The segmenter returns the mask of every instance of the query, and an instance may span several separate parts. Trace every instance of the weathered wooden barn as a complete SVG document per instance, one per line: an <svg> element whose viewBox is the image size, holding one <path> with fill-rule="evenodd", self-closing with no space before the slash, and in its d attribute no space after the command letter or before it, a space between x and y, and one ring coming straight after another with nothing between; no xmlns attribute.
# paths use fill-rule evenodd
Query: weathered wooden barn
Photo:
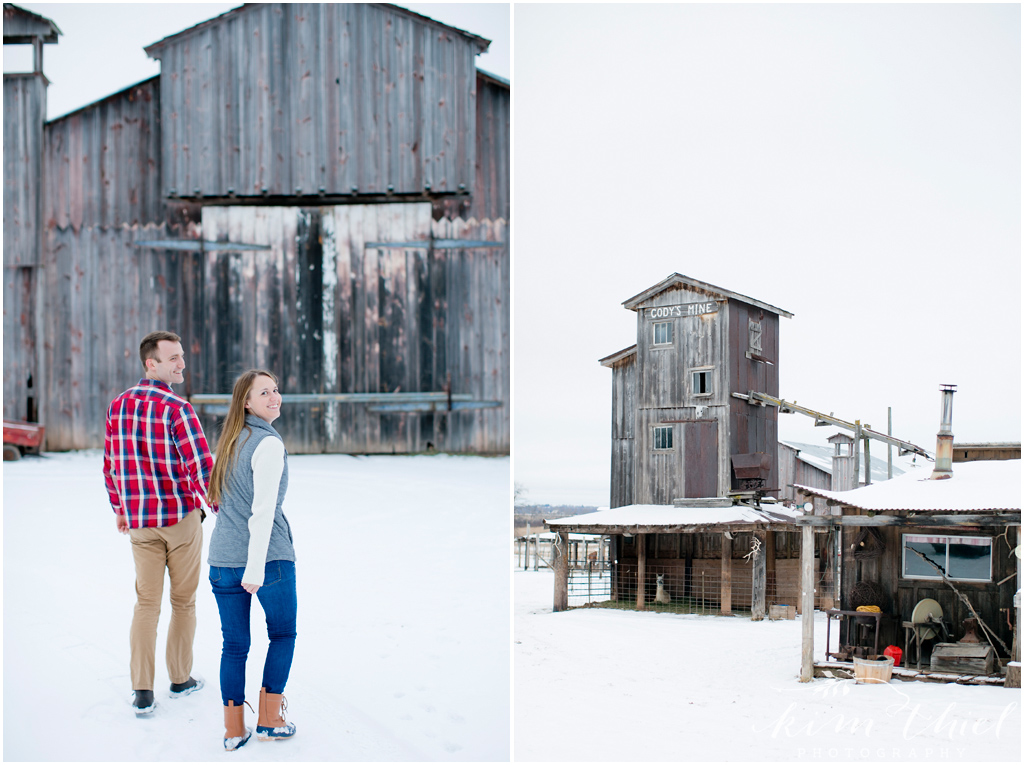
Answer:
<svg viewBox="0 0 1024 765"><path fill-rule="evenodd" d="M777 409L752 405L731 395L756 391L778 396L779 319L793 314L758 300L675 273L663 281L622 303L637 314L637 344L601 360L601 364L613 370L611 507L633 504L671 504L675 498L724 497L733 492L758 491L767 496L778 496L777 449Z"/></svg>
<svg viewBox="0 0 1024 765"><path fill-rule="evenodd" d="M711 608L720 613L748 611L760 619L770 604L796 603L799 578L794 512L774 502L781 490L776 408L760 406L732 394L755 391L778 397L779 319L793 314L763 302L677 273L623 303L637 315L637 344L599 361L613 372L611 502L607 511L548 522L552 530L609 534L616 572L608 598L642 608L659 603L670 608ZM556 581L556 610L565 603ZM823 538L822 559L829 560L827 542Z"/></svg>
<svg viewBox="0 0 1024 765"><path fill-rule="evenodd" d="M1020 585L1019 561L1013 550L1020 545L1020 472L1019 445L1001 444L992 449L975 449L976 445L953 446L951 430L952 385L943 390L944 421L940 431L934 471L923 467L887 481L846 491L830 491L808 486L797 487L804 495L826 500L838 513L798 519L798 523L820 530L840 530L843 550L840 601L835 616L841 620L838 646L831 654L845 660L872 652L876 638L874 626L855 614L859 606L879 607L878 646L899 646L912 667L920 665L927 672L936 645L956 643L973 631L964 621L976 618L976 638L982 647L990 645L995 670L1010 659L1015 619L1013 598ZM927 615L942 618L941 626L925 621ZM977 458L995 452L994 462Z"/></svg>
<svg viewBox="0 0 1024 765"><path fill-rule="evenodd" d="M45 122L46 80L40 64L33 74L4 76L4 418L44 422L50 450L99 447L107 402L139 377L138 342L149 330L169 329L182 335L188 362L184 391L194 402L212 439L235 375L255 365L278 373L287 408L279 427L291 452L404 453L430 451L508 454L510 398L510 84L476 69L474 61L489 41L399 7L385 4L247 4L147 47L161 74L51 122ZM54 22L5 3L4 41L56 41Z"/></svg>

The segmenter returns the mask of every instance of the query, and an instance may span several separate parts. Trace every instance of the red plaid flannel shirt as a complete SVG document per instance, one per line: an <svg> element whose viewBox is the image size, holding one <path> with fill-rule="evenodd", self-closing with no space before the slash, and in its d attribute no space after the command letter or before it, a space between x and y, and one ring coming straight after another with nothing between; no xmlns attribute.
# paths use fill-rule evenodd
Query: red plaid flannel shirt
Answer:
<svg viewBox="0 0 1024 765"><path fill-rule="evenodd" d="M200 500L206 501L206 488L213 465L213 459L200 424L191 404L174 393L169 384L146 378L113 400L107 411L104 457L104 479L114 513L127 516L130 528L171 526L182 520L193 510L201 507Z"/></svg>

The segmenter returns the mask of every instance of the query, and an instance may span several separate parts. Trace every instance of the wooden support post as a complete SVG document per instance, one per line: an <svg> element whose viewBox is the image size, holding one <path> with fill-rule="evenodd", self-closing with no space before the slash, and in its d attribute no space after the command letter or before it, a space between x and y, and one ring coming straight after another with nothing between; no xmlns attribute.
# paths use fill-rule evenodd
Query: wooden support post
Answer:
<svg viewBox="0 0 1024 765"><path fill-rule="evenodd" d="M637 547L638 559L636 606L637 610L645 610L645 604L646 566L646 534L636 534L635 538Z"/></svg>
<svg viewBox="0 0 1024 765"><path fill-rule="evenodd" d="M893 467L892 444L888 443L888 468L887 475L888 479L892 479L893 475ZM888 435L892 437L892 408L888 406Z"/></svg>
<svg viewBox="0 0 1024 765"><path fill-rule="evenodd" d="M814 606L814 560L813 527L805 524L802 528L801 561L801 598L802 644L800 682L810 682L813 678Z"/></svg>
<svg viewBox="0 0 1024 765"><path fill-rule="evenodd" d="M1021 657L1020 644L1021 594L1020 590L1021 574L1021 561L1018 557L1016 561L1018 587L1013 599L1015 619L1012 636L1011 659L1010 665L1007 666L1004 687L1015 688L1021 688ZM1018 525L1016 534L1018 546L1021 542L1021 527Z"/></svg>
<svg viewBox="0 0 1024 765"><path fill-rule="evenodd" d="M870 438L863 438L864 450L864 472L865 474L864 485L871 485L871 469L870 446ZM870 425L866 425L866 429L870 429Z"/></svg>
<svg viewBox="0 0 1024 765"><path fill-rule="evenodd" d="M777 602L778 595L777 590L776 559L776 536L774 531L767 531L765 540L766 546L766 605L769 600L772 603Z"/></svg>
<svg viewBox="0 0 1024 765"><path fill-rule="evenodd" d="M859 488L860 484L860 452L861 430L860 420L855 420L855 424L853 448L853 489Z"/></svg>
<svg viewBox="0 0 1024 765"><path fill-rule="evenodd" d="M570 546L568 532L556 531L556 537L552 552L552 563L554 570L554 596L553 611L558 612L568 610L568 587Z"/></svg>
<svg viewBox="0 0 1024 765"><path fill-rule="evenodd" d="M753 537L755 541L755 551L752 556L752 621L759 621L764 619L766 610L766 579L767 570L766 561L767 553L766 532L754 532Z"/></svg>
<svg viewBox="0 0 1024 765"><path fill-rule="evenodd" d="M731 614L732 596L731 584L732 574L732 540L724 531L722 539L721 568L721 614L726 615Z"/></svg>

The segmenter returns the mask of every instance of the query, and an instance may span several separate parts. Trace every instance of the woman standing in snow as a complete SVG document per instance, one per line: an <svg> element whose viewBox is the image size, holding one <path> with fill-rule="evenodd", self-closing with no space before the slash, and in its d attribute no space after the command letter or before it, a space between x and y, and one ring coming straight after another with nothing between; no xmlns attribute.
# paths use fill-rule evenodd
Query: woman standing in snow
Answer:
<svg viewBox="0 0 1024 765"><path fill-rule="evenodd" d="M209 546L210 579L219 610L223 635L220 680L225 720L225 750L237 749L248 741L253 731L245 727L243 702L246 661L250 644L250 605L254 593L265 612L270 643L263 672L256 732L259 740L281 740L294 736L295 725L284 720L285 699L282 695L292 662L296 632L295 558L290 527L282 509L288 483L287 454L281 437L271 424L280 414L281 397L274 374L263 370L249 370L238 377L216 451L216 462L210 479L209 496L218 515Z"/></svg>

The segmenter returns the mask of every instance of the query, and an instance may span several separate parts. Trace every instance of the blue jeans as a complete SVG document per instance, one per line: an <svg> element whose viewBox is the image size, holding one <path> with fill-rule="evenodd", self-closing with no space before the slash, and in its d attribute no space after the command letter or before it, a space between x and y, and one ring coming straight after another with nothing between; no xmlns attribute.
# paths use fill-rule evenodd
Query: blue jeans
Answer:
<svg viewBox="0 0 1024 765"><path fill-rule="evenodd" d="M220 680L223 703L226 707L229 701L240 707L245 699L245 667L250 645L250 611L252 595L240 586L245 568L231 568L210 566L210 580L219 610L223 636L223 647L220 671ZM283 692L289 674L294 652L297 603L296 595L295 564L291 561L269 561L266 565L264 582L256 594L266 615L268 635L270 642L263 673L262 686L270 693L279 694Z"/></svg>

